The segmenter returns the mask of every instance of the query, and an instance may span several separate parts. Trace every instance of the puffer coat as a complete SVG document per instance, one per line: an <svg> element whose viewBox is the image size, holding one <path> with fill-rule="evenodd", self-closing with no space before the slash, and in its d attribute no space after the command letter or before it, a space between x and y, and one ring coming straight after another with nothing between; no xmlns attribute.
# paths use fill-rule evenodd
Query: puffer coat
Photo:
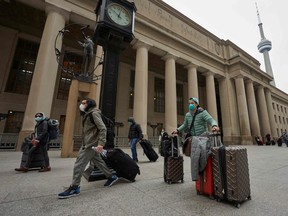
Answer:
<svg viewBox="0 0 288 216"><path fill-rule="evenodd" d="M190 132L192 136L198 136L208 131L208 124L211 126L218 125L216 121L213 118L207 111L200 107L198 107L196 112L193 114L196 115L193 126ZM180 127L177 128L178 131L181 132L185 130L190 127L191 124L193 119L193 115L189 112L187 112L183 123Z"/></svg>

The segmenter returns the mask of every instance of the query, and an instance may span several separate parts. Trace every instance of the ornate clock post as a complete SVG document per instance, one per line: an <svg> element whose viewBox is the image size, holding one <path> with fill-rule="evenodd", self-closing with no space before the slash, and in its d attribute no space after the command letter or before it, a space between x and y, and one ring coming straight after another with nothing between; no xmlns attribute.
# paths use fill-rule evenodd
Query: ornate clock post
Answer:
<svg viewBox="0 0 288 216"><path fill-rule="evenodd" d="M99 108L102 110L103 114L110 118L115 122L115 112L116 102L117 84L118 76L119 58L120 52L126 48L134 38L134 24L136 8L134 4L125 0L99 0L95 11L97 19L96 27L93 38L94 43L103 47L104 53L104 60L102 76L100 100Z"/></svg>

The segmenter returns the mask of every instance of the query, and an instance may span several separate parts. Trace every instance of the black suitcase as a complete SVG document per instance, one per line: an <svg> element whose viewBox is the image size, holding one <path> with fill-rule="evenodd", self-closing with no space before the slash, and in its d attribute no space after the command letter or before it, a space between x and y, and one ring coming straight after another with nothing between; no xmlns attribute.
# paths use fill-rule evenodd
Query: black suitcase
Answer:
<svg viewBox="0 0 288 216"><path fill-rule="evenodd" d="M178 136L174 136L172 139L171 145L177 144L177 156L174 155L174 147L171 146L172 153L170 156L166 157L164 157L164 181L169 184L174 183L181 181L182 184L184 181L183 161L183 156L179 155L179 145Z"/></svg>
<svg viewBox="0 0 288 216"><path fill-rule="evenodd" d="M141 141L140 139L140 144L143 149L144 153L150 161L156 162L159 157L158 155L153 148L153 147L152 143L149 140L143 139Z"/></svg>
<svg viewBox="0 0 288 216"><path fill-rule="evenodd" d="M248 199L251 199L250 183L249 176L249 169L248 164L247 149L241 146L228 147L222 146L220 147L212 147L213 167L214 188L215 196L216 200L219 201L223 200L231 202L238 208L240 207L240 203Z"/></svg>
<svg viewBox="0 0 288 216"><path fill-rule="evenodd" d="M45 163L44 158L40 149L41 148L36 148L31 156L32 158L29 168L30 169L39 169L45 166ZM28 153L29 149L28 149L23 152L21 160L21 167L25 167L28 157Z"/></svg>
<svg viewBox="0 0 288 216"><path fill-rule="evenodd" d="M89 166L85 171L83 174L83 175L87 180L88 182L102 180L107 179L107 178L101 170L95 165L91 162ZM116 171L111 168L111 166L107 165L110 170L113 173L111 174L116 174Z"/></svg>
<svg viewBox="0 0 288 216"><path fill-rule="evenodd" d="M106 156L105 160L107 164L113 168L116 172L118 177L121 177L129 180L134 183L136 175L139 174L140 176L140 169L136 162L127 154L120 149L116 148L115 149L111 149L107 150Z"/></svg>

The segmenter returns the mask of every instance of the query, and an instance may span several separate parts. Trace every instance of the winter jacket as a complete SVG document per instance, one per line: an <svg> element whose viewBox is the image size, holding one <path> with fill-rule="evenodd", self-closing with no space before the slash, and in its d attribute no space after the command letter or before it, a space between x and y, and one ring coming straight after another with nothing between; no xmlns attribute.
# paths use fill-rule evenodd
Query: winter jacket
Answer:
<svg viewBox="0 0 288 216"><path fill-rule="evenodd" d="M139 138L143 138L142 130L141 129L140 125L135 122L134 120L130 120L131 123L132 121L132 125L131 125L129 130L128 137L130 139L137 138L141 139Z"/></svg>
<svg viewBox="0 0 288 216"><path fill-rule="evenodd" d="M194 136L192 137L191 150L191 173L192 181L196 181L198 179L199 173L200 172L202 172L205 168L207 163L208 157L210 153L211 145L211 138L204 136L207 134L205 133L200 136Z"/></svg>
<svg viewBox="0 0 288 216"><path fill-rule="evenodd" d="M209 131L208 130L207 124L209 124L211 126L218 125L217 123L207 111L200 107L198 107L196 112L195 111L194 115L197 114L196 115L193 126L190 132L192 136L198 136L205 132ZM187 112L183 123L179 128L176 129L180 132L181 132L190 127L191 124L193 119L193 114L189 113L191 112Z"/></svg>
<svg viewBox="0 0 288 216"><path fill-rule="evenodd" d="M43 145L43 146L47 144L49 140L49 135L48 130L49 128L47 118L44 118L46 119L40 121L36 123L35 128L35 139L39 141L39 145Z"/></svg>
<svg viewBox="0 0 288 216"><path fill-rule="evenodd" d="M84 114L82 122L83 129L82 127L82 138L83 140L82 147L87 148L94 146L96 146L99 144L104 146L106 142L106 134L107 130L100 113L101 111L95 108L91 108ZM92 122L90 118L89 116L91 112L94 122Z"/></svg>

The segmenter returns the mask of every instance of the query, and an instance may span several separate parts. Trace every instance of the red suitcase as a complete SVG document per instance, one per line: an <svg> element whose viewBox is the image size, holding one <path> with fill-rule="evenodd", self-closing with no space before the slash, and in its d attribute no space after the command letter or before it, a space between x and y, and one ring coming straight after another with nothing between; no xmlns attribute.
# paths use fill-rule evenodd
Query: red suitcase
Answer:
<svg viewBox="0 0 288 216"><path fill-rule="evenodd" d="M195 183L196 190L198 195L200 194L209 196L212 199L214 199L214 187L213 172L213 168L212 157L211 155L208 157L207 164L204 171L200 174L198 179ZM206 136L211 137L210 139L211 143L211 147L220 146L222 145L221 141L219 140L220 136L220 134L216 133L217 134L214 133Z"/></svg>
<svg viewBox="0 0 288 216"><path fill-rule="evenodd" d="M212 158L213 157L209 156L205 170L200 174L198 179L195 183L197 194L206 195L207 195L211 198L214 198L214 190L213 177Z"/></svg>

